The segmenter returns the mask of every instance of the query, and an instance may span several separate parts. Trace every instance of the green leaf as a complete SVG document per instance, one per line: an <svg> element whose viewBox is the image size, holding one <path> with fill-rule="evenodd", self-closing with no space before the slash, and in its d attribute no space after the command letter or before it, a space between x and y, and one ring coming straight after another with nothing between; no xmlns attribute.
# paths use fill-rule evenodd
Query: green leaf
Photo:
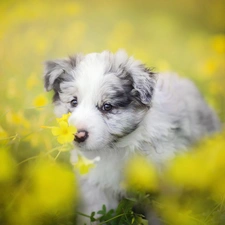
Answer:
<svg viewBox="0 0 225 225"><path fill-rule="evenodd" d="M95 216L95 212L92 212L90 218L91 222L95 222L97 220L93 217Z"/></svg>
<svg viewBox="0 0 225 225"><path fill-rule="evenodd" d="M103 205L101 210L98 211L97 214L105 215L106 213L106 207L107 206Z"/></svg>
<svg viewBox="0 0 225 225"><path fill-rule="evenodd" d="M141 224L144 225L148 225L148 221L144 219L142 219Z"/></svg>

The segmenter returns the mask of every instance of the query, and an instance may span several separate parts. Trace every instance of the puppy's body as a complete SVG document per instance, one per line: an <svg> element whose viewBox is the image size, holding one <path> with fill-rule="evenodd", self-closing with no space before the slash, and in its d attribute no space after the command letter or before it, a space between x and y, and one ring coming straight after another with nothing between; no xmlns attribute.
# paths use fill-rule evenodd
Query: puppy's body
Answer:
<svg viewBox="0 0 225 225"><path fill-rule="evenodd" d="M120 51L115 54L109 52L95 53L84 56L78 56L63 60L50 61L46 63L45 80L45 86L47 90L54 90L55 113L59 116L67 112L72 112L69 122L77 127L85 137L76 136L77 147L86 157L91 159L97 156L101 158L96 167L87 175L81 177L83 203L79 210L88 214L101 208L104 203L108 209L117 207L119 196L124 195L121 185L123 168L126 161L135 152L145 155L158 166L162 165L164 161L170 159L179 151L185 150L188 146L206 135L219 130L219 122L214 112L205 102L193 83L174 74L155 74L145 68L143 64L127 56L125 52ZM76 160L77 149L72 154L72 161Z"/></svg>

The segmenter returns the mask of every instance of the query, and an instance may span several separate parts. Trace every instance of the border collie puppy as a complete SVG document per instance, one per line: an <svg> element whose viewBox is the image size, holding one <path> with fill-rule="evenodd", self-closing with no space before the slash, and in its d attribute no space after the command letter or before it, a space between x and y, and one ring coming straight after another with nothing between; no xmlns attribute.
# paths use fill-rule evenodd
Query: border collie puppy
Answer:
<svg viewBox="0 0 225 225"><path fill-rule="evenodd" d="M123 179L123 168L126 161L135 153L144 155L159 167L166 160L173 158L176 153L183 151L193 143L203 137L219 130L220 124L218 119L214 112L206 103L196 87L189 79L181 78L172 73L154 73L139 61L127 55L124 51L120 50L114 54L108 51L84 55L78 55L64 59L49 61L45 62L45 87L47 91L54 90L53 101L55 105L55 112L57 116L71 112L69 123L75 126L78 130L74 137L74 143L77 149L72 152L72 161L76 161L76 155L78 151L90 159L100 156L100 160L90 173L80 178L82 201L79 211L89 214L102 208L104 203L108 210L117 207L119 196L126 195L121 187L121 183Z"/></svg>

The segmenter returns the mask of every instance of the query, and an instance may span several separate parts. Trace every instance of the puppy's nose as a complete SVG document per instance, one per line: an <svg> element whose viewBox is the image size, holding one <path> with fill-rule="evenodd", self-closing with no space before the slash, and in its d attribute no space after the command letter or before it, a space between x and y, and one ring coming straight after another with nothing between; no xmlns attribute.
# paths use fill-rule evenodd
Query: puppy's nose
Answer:
<svg viewBox="0 0 225 225"><path fill-rule="evenodd" d="M75 139L74 140L79 143L84 142L88 137L88 132L85 130L78 130L76 134L75 135Z"/></svg>

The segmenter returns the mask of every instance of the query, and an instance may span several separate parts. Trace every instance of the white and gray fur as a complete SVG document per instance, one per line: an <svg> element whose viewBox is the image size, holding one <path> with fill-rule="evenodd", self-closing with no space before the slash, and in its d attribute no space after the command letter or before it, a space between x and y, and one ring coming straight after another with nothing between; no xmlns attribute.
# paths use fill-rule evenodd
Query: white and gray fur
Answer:
<svg viewBox="0 0 225 225"><path fill-rule="evenodd" d="M85 141L74 144L78 147L72 153L72 161L76 161L77 150L83 153L86 157L91 159L97 156L101 158L96 167L88 174L81 177L82 203L79 210L87 214L100 209L104 203L108 209L117 207L119 196L126 194L121 187L124 163L135 151L144 155L157 165L161 165L166 160L173 158L176 153L184 150L201 138L219 130L220 126L218 119L214 112L206 103L194 84L189 80L172 73L154 73L140 62L128 56L125 52L120 50L114 54L107 51L85 55L78 55L61 60L47 61L45 65L45 87L47 91L54 90L53 102L55 103L55 112L57 116L70 112L72 113L69 122L80 130L88 131L88 136ZM108 112L102 108L104 104L111 104L113 108ZM70 102L76 97L78 103L76 107L72 107Z"/></svg>

